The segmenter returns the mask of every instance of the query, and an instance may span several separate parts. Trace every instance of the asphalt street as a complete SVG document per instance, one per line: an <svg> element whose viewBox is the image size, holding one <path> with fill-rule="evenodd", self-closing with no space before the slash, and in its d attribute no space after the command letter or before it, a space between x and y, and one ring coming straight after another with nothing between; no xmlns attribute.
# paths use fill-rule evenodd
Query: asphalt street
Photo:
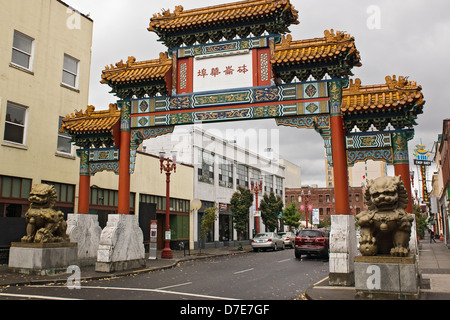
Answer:
<svg viewBox="0 0 450 320"><path fill-rule="evenodd" d="M74 288L70 289L66 284L59 283L42 285L12 286L0 289L0 300L32 300L36 299L53 300L79 299L84 300L220 300L288 300L301 299L302 295L309 286L323 279L328 276L328 260L321 258L304 256L301 260L294 258L294 250L288 249L275 252L270 251L218 257L208 259L183 262L174 268L135 275L91 281L82 281L79 289Z"/></svg>

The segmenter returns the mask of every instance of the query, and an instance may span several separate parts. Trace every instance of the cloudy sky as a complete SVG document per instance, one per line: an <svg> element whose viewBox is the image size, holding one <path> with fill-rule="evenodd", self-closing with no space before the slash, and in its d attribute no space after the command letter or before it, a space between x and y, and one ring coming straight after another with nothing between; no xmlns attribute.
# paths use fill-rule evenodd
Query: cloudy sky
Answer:
<svg viewBox="0 0 450 320"><path fill-rule="evenodd" d="M449 0L369 0L291 0L299 14L300 25L291 26L292 38L296 40L323 37L323 30L330 29L345 31L356 38L356 48L360 51L363 67L353 69L354 78L360 78L363 85L384 84L386 75L409 76L409 80L415 81L422 86L426 102L423 114L419 116L414 139L409 142L410 160L414 146L421 141L430 151L442 129L442 120L450 117L448 102L450 98L450 90L445 79L450 70L450 20L449 16L450 4ZM110 87L100 84L101 73L105 66L134 55L138 61L158 58L160 52L166 51L166 47L159 42L156 34L147 31L150 19L154 14L166 9L174 10L175 6L182 5L185 10L202 7L234 2L227 0L166 0L162 1L138 0L63 0L83 14L89 14L94 21L94 27L90 91L90 104L95 105L97 110L104 109L117 100L109 93ZM262 121L223 123L213 124L214 128L224 131L231 128L254 128L260 130L279 130L276 141L268 141L268 146L279 149L281 156L302 167L302 184L315 184L325 186L325 172L323 139L313 130L277 127L274 120L260 120Z"/></svg>

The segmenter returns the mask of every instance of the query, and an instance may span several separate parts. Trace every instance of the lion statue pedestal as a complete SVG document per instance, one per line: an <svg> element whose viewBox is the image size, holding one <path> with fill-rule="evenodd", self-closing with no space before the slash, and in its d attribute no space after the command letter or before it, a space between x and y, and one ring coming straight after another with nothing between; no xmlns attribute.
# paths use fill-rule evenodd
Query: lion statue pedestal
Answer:
<svg viewBox="0 0 450 320"><path fill-rule="evenodd" d="M29 274L50 275L66 271L70 265L74 265L78 263L78 249L76 243L71 243L69 238L66 233L67 225L62 212L54 209L57 197L55 187L45 184L34 185L29 196L30 207L25 215L27 223L26 234L20 242L11 244L8 268L14 272Z"/></svg>
<svg viewBox="0 0 450 320"><path fill-rule="evenodd" d="M419 294L419 275L418 262L416 256L410 253L410 247L411 229L415 230L414 225L414 215L406 212L408 200L407 192L400 176L394 177L381 177L374 180L369 180L367 186L365 194L365 200L368 210L362 212L356 216L360 227L360 251L362 256L355 256L355 287L357 296L361 298L396 299L417 299Z"/></svg>

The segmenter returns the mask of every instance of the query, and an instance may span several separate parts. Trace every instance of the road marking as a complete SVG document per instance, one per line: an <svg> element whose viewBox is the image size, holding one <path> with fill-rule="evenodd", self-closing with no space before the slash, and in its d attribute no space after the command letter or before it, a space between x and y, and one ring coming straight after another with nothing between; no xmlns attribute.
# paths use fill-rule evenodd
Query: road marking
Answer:
<svg viewBox="0 0 450 320"><path fill-rule="evenodd" d="M179 284L163 287L156 289L158 290L162 290L171 288L176 287L187 285L192 284L192 282L188 282L186 283Z"/></svg>
<svg viewBox="0 0 450 320"><path fill-rule="evenodd" d="M248 269L236 272L233 274L239 274L247 272L254 270L254 268L250 268L252 269Z"/></svg>
<svg viewBox="0 0 450 320"><path fill-rule="evenodd" d="M285 261L289 261L292 259L288 258L290 259L286 259L284 260L278 261L278 263L287 262Z"/></svg>
<svg viewBox="0 0 450 320"><path fill-rule="evenodd" d="M95 289L112 290L133 291L152 292L166 294L181 295L195 297L205 299L228 300L240 300L240 299L215 296L180 292L163 290L161 289L157 289L135 288L113 287L89 286L81 286L81 289ZM48 286L42 285L37 285L33 286L28 286L38 288L47 287L48 289ZM58 286L61 287L66 287L64 286ZM56 286L52 286L53 288Z"/></svg>
<svg viewBox="0 0 450 320"><path fill-rule="evenodd" d="M67 298L48 296L35 295L21 294L16 294L4 293L0 293L0 296L11 297L15 297L33 299L55 300L83 300L81 299Z"/></svg>
<svg viewBox="0 0 450 320"><path fill-rule="evenodd" d="M328 276L323 279L319 281L314 284L313 285L313 286L317 286L320 282L321 283L329 278L329 276Z"/></svg>

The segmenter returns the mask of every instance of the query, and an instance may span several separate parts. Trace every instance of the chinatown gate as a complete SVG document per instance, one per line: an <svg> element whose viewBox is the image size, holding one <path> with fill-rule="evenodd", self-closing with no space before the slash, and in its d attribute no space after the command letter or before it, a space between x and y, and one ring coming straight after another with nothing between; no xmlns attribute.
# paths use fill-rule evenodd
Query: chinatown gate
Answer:
<svg viewBox="0 0 450 320"><path fill-rule="evenodd" d="M298 24L298 13L289 0L250 0L186 11L182 6L153 15L148 30L157 34L169 50L160 54L158 59L139 62L133 57L106 67L102 74L102 83L109 85L119 100L106 111L96 112L92 106L85 112L81 111L64 119L63 129L73 137L81 160L80 169L79 216L89 212L89 178L97 172L104 170L113 171L119 175L119 191L118 213L114 219L109 218L108 225L103 231L96 261L112 264L123 258L113 258L119 238L111 236L130 212L130 176L134 171L137 149L144 140L173 132L175 126L191 124L273 118L279 126L314 129L323 138L328 161L334 170L335 202L330 239L330 283L337 285L351 285L353 281L353 266L356 249L354 218L350 213L349 200L348 167L359 161L382 160L394 165L396 175L401 176L410 196L407 212L412 212L412 207L408 153L408 142L414 135L413 126L424 105L421 87L403 77L387 76L383 85L362 86L360 79L350 79L352 67L361 67L360 57L354 38L344 32L325 30L324 37L293 41L288 28L291 24ZM129 261L141 259L143 247L138 245L138 256L124 258Z"/></svg>

